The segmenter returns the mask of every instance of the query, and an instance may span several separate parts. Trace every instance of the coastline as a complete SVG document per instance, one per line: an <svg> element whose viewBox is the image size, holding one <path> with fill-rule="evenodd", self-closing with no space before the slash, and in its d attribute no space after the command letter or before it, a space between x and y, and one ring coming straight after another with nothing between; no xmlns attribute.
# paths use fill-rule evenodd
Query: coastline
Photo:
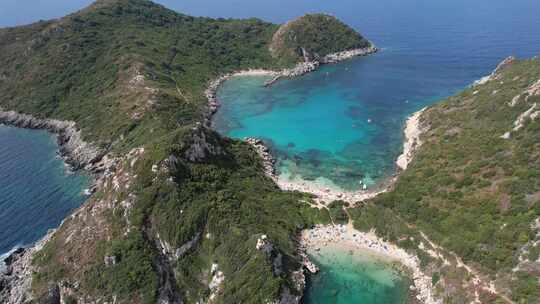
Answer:
<svg viewBox="0 0 540 304"><path fill-rule="evenodd" d="M422 113L426 110L426 106L420 110L414 113L407 119L405 127L404 132L405 139L403 145L403 150L402 154L398 156L396 163L397 167L404 171L412 160L416 151L422 144L420 137L423 131L420 120Z"/></svg>
<svg viewBox="0 0 540 304"><path fill-rule="evenodd" d="M402 249L377 237L373 231L366 233L355 230L350 222L348 225L318 225L311 229L302 231L298 239L298 253L304 268L299 270L301 278L298 285L303 290L305 286L305 276L319 272L318 267L309 259L308 250L317 250L321 247L331 245L342 249L371 254L380 258L398 263L408 270L414 286L409 287L415 294L418 301L428 304L441 304L440 300L435 298L431 278L421 271L419 258L406 252ZM403 131L404 135L403 151L396 160L396 174L385 181L382 185L375 189L354 191L341 191L300 179L292 180L285 180L276 175L275 166L275 160L264 142L257 138L244 138L246 142L252 146L262 159L265 174L275 182L280 189L287 191L298 191L313 194L316 208L325 208L327 204L337 200L348 202L352 206L359 202L363 202L389 190L396 181L400 172L406 169L412 160L416 151L422 144L420 137L425 128L421 124L421 117L427 108L423 108L407 118ZM287 76L275 71L261 70L246 70L222 76L212 82L205 93L209 101L209 114L206 118L205 123L210 128L212 115L218 110L220 105L216 95L218 89L225 81L234 76L274 76L266 85L270 85L283 77L296 77L312 71L318 68L318 63L312 70L310 65L305 71L297 75ZM341 61L343 57L339 57L333 63Z"/></svg>
<svg viewBox="0 0 540 304"><path fill-rule="evenodd" d="M21 247L12 251L1 263L5 263L4 267L0 271L0 281L3 285L0 289L0 299L8 299L8 303L23 303L29 299L31 299L31 294L30 294L33 270L32 263L32 258L34 254L42 249L54 235L57 229L50 229L45 236L29 247Z"/></svg>
<svg viewBox="0 0 540 304"><path fill-rule="evenodd" d="M295 67L281 70L253 69L241 70L220 76L209 82L207 88L204 92L208 102L207 112L204 117L204 126L212 128L212 117L220 107L220 103L217 97L217 92L221 85L227 80L236 76L271 76L273 78L264 84L267 88L277 81L283 78L292 78L301 76L317 70L320 66L338 63L355 57L364 56L378 52L380 50L374 45L370 43L370 47L349 50L328 54L320 60L305 62L298 62Z"/></svg>
<svg viewBox="0 0 540 304"><path fill-rule="evenodd" d="M341 200L353 204L367 200L387 191L397 179L397 173L405 169L412 159L417 148L421 145L420 136L422 132L420 117L426 107L412 114L407 120L404 130L405 139L402 153L396 160L397 172L394 176L390 177L377 188L368 190L346 191L339 189L334 189L313 182L300 179L290 180L285 180L275 174L275 160L268 149L261 140L254 138L246 138L245 141L252 145L263 160L265 172L282 190L306 192L315 195L314 199L317 204L328 203L337 200ZM319 61L298 63L294 68L276 71L261 69L253 69L243 70L223 75L210 82L204 93L208 101L208 110L204 118L204 125L212 129L212 117L219 109L220 103L217 97L217 92L222 84L229 79L236 76L269 76L274 77L265 83L265 86L269 86L281 79L298 77L316 70L321 66L327 64L333 64L356 57L369 55L377 52L378 48L371 43L370 47L339 52L327 55Z"/></svg>
<svg viewBox="0 0 540 304"><path fill-rule="evenodd" d="M320 66L329 64L333 64L356 57L364 56L378 52L378 48L371 43L369 47L347 50L330 54L325 56L319 60L302 62L297 64L294 68L289 69L285 69L275 74L273 78L265 83L264 86L268 87L272 85L279 80L285 78L292 78L300 76L317 70Z"/></svg>
<svg viewBox="0 0 540 304"><path fill-rule="evenodd" d="M75 122L50 119L39 119L27 114L20 113L13 111L4 111L0 106L0 125L4 125L35 130L45 130L55 135L60 154L65 164L76 170L84 170L92 174L93 179L89 189L85 189L85 194L90 195L95 192L104 178L110 175L117 162L115 158L110 157L107 153L82 139L81 131L77 129ZM33 268L31 261L34 254L42 249L54 235L58 228L50 230L40 239L34 243L16 248L2 255L0 271L0 282L3 286L0 290L0 299L8 298L10 303L20 303L31 297L30 292L30 286L32 278ZM58 226L63 226L65 219Z"/></svg>
<svg viewBox="0 0 540 304"><path fill-rule="evenodd" d="M396 162L397 170L396 174L385 181L377 188L369 190L345 191L328 187L317 183L304 180L299 178L292 180L285 180L276 175L274 166L275 160L262 140L255 138L246 138L245 141L253 146L263 161L263 165L265 172L282 190L289 191L296 191L314 194L314 200L319 206L323 206L337 200L341 200L349 203L353 205L375 197L380 194L388 191L397 180L399 172L405 170L414 157L415 152L422 144L420 137L424 129L421 123L421 116L427 108L423 108L414 113L408 118L403 132L405 137L402 154L398 156Z"/></svg>
<svg viewBox="0 0 540 304"><path fill-rule="evenodd" d="M318 272L318 267L309 258L308 251L313 250L318 251L321 247L332 246L345 250L351 250L361 254L370 254L382 259L398 263L407 269L413 284L410 289L416 296L416 300L426 304L439 304L443 302L436 298L435 299L431 276L426 275L420 268L420 262L418 257L409 253L395 245L378 238L373 230L367 233L355 230L350 222L348 225L317 225L311 229L302 231L298 238L298 254L304 267L302 273L299 286L305 286L305 278ZM358 202L373 198L380 194L389 190L397 179L400 172L406 169L414 157L416 151L422 144L420 137L424 130L421 120L421 116L427 108L423 108L412 114L407 120L403 131L405 139L403 145L403 153L396 159L397 174L390 178L378 189L373 190L352 192L334 191L317 184L301 180L291 182L282 180L275 173L275 160L262 140L255 138L246 138L245 141L252 146L262 159L264 171L282 190L307 192L315 195L313 207L320 208L325 208L327 203L337 200L347 201L353 206Z"/></svg>
<svg viewBox="0 0 540 304"><path fill-rule="evenodd" d="M31 115L20 113L13 111L4 111L0 106L0 124L10 125L16 127L30 129L45 130L56 135L57 141L61 155L66 163L76 169L82 169L94 173L99 173L100 166L98 164L103 158L105 154L102 150L83 140L82 138L81 131L76 128L75 122L52 119L38 119Z"/></svg>
<svg viewBox="0 0 540 304"><path fill-rule="evenodd" d="M355 251L375 256L383 260L394 262L398 262L406 268L412 274L411 278L414 283L411 287L417 294L416 298L423 303L430 304L439 304L443 302L435 298L434 295L431 277L426 275L421 271L419 258L408 253L403 249L398 247L377 237L373 231L367 232L361 232L353 228L351 222L347 225L317 225L311 229L304 230L300 233L299 240L299 250L304 254L301 256L307 256L306 251L311 250L318 251L322 247L332 246L339 249Z"/></svg>

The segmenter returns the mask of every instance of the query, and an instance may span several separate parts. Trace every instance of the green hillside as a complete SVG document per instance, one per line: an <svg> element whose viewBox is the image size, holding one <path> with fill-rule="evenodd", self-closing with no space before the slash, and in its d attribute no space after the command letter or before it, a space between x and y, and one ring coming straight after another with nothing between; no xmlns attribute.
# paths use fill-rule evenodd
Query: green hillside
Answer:
<svg viewBox="0 0 540 304"><path fill-rule="evenodd" d="M309 14L283 24L273 36L270 48L273 56L285 62L295 62L304 60L304 54L311 60L321 58L329 54L345 50L369 47L371 43L351 28L336 18L332 16L324 14Z"/></svg>
<svg viewBox="0 0 540 304"><path fill-rule="evenodd" d="M310 194L283 192L264 173L264 167L254 148L243 142L222 137L202 123L209 116L208 101L204 93L210 81L232 71L251 68L282 69L302 60L302 48L314 57L370 45L367 40L337 19L326 15L308 15L281 26L258 20L215 19L182 15L145 0L100 0L86 9L63 18L20 27L0 29L0 107L40 117L75 121L85 139L106 151L109 169L99 180L97 192L62 225L48 244L33 257L31 295L26 302L51 303L61 294L65 303L95 302L100 303L260 303L293 302L301 296L300 263L295 235L314 224L345 221L350 213L358 230L376 229L378 234L418 255L427 273L431 273L438 292L448 303L470 303L477 291L469 287L473 278L457 265L444 265L418 247L430 238L450 260L452 251L478 272L481 278L495 282L499 295L480 292L482 302L506 302L506 296L519 303L534 303L540 300L538 279L539 225L533 226L540 213L540 124L536 114L540 109L540 59L518 61L495 74L489 82L472 88L429 108L421 118L424 126L423 145L412 162L390 191L363 205L343 212L344 202L332 203L330 212L309 207Z"/></svg>
<svg viewBox="0 0 540 304"><path fill-rule="evenodd" d="M535 303L540 301L540 266L536 262L540 248L540 226L534 224L540 216L540 121L535 115L540 114L540 59L517 61L495 73L485 84L474 86L429 108L422 116L422 123L426 129L422 136L423 145L417 153L413 162L402 174L391 192L381 195L363 209L356 210L356 223L364 229L375 225L380 233L393 241L403 240L408 228L403 228L403 222L416 231L424 231L433 242L457 254L465 262L495 281L497 287L519 303ZM411 246L408 240L403 245Z"/></svg>
<svg viewBox="0 0 540 304"><path fill-rule="evenodd" d="M76 121L85 139L104 149L110 158L118 159L111 172L100 180L97 191L73 217L68 218L46 247L35 256L32 289L34 299L49 301L57 287L68 301L95 300L122 303L153 303L160 299L192 303L214 297L216 303L259 303L296 295L302 292L290 276L300 266L293 238L297 230L317 222L328 222L328 214L320 213L301 202L307 195L281 192L263 172L261 163L253 149L243 142L220 138L215 132L201 125L208 113L208 101L204 93L210 81L223 74L250 68L281 69L295 63L271 56L269 45L279 26L256 19L241 20L200 18L182 15L146 0L102 0L81 11L61 19L36 23L28 26L0 29L0 107L40 117ZM257 238L267 234L272 250L261 251L256 249ZM211 285L218 270L225 279L225 283Z"/></svg>

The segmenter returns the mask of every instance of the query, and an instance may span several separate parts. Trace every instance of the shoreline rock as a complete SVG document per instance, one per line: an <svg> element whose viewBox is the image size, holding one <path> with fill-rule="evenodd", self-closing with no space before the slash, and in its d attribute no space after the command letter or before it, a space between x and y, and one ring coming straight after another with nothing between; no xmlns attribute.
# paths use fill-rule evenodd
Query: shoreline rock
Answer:
<svg viewBox="0 0 540 304"><path fill-rule="evenodd" d="M338 63L345 60L360 56L364 56L378 52L378 48L371 44L369 47L343 51L327 55L320 60L316 61L300 62L293 68L277 71L261 69L253 69L243 70L223 75L209 82L208 86L204 93L208 101L207 111L204 116L203 121L204 125L208 127L212 127L212 116L216 113L220 106L219 100L217 98L217 92L220 86L227 80L236 76L269 76L274 77L263 85L267 87L282 78L291 78L298 77L317 70L321 65Z"/></svg>
<svg viewBox="0 0 540 304"><path fill-rule="evenodd" d="M472 83L471 87L475 87L481 85L482 85L492 80L497 78L498 73L503 70L515 63L517 61L516 57L512 56L509 56L506 58L498 64L496 68L492 71L492 73L477 80Z"/></svg>
<svg viewBox="0 0 540 304"><path fill-rule="evenodd" d="M369 55L377 52L379 50L372 43L369 47L350 50L343 51L326 55L326 56L319 60L307 61L299 63L293 68L289 69L285 69L279 72L269 81L265 82L264 86L268 87L283 78L292 78L304 75L311 72L317 70L320 66L329 64L333 64L356 57Z"/></svg>
<svg viewBox="0 0 540 304"><path fill-rule="evenodd" d="M404 130L405 139L403 145L403 150L402 154L397 157L396 163L397 167L402 170L405 170L412 160L416 151L422 144L420 137L423 132L420 119L426 108L422 108L422 109L416 112L408 118Z"/></svg>
<svg viewBox="0 0 540 304"><path fill-rule="evenodd" d="M31 247L25 248L21 247L15 250L1 262L5 262L5 269L0 274L0 300L5 301L5 303L24 303L31 299L31 290L30 290L32 278L33 268L31 263L32 261L33 254L41 250L52 237L56 230L51 228L45 236Z"/></svg>
<svg viewBox="0 0 540 304"><path fill-rule="evenodd" d="M265 174L271 178L277 183L278 178L275 174L275 164L276 162L269 149L264 143L261 139L250 137L248 137L243 140L251 145L256 150L257 154L262 158L263 164Z"/></svg>
<svg viewBox="0 0 540 304"><path fill-rule="evenodd" d="M81 131L76 128L75 122L50 119L39 119L27 114L20 113L13 111L4 111L0 107L0 124L21 128L40 130L45 130L56 135L60 153L65 163L75 170L85 170L93 175L94 180L88 189L84 189L86 196L95 192L103 178L110 176L117 163L116 159L111 157L102 150L87 142L82 139ZM22 303L31 298L30 289L33 268L31 263L33 255L42 249L53 236L56 230L51 228L45 236L33 244L15 249L1 262L6 264L0 273L0 300L10 303ZM63 220L58 227L62 226Z"/></svg>
<svg viewBox="0 0 540 304"><path fill-rule="evenodd" d="M217 92L220 86L227 80L233 77L238 76L275 76L278 72L268 70L260 69L250 69L248 70L243 70L223 75L211 81L207 87L204 93L208 101L207 111L204 116L204 120L203 122L205 126L211 128L212 126L212 119L213 115L217 112L220 106L219 101L217 97Z"/></svg>
<svg viewBox="0 0 540 304"><path fill-rule="evenodd" d="M53 119L39 119L27 114L20 113L13 111L4 111L0 107L0 124L10 125L16 127L30 129L39 129L46 130L56 135L58 145L64 161L75 169L82 169L94 173L99 170L99 166L95 166L104 156L105 152L89 143L85 142L82 138L81 131L76 128L75 122L69 121L64 121Z"/></svg>
<svg viewBox="0 0 540 304"><path fill-rule="evenodd" d="M439 299L435 298L432 284L431 277L423 273L420 268L420 262L419 258L406 252L405 250L383 240L377 237L373 231L367 233L356 230L350 225L317 225L311 229L303 230L298 237L300 249L304 254L307 257L307 250L316 250L321 247L334 246L342 248L346 250L363 251L385 259L398 262L412 272L411 278L414 283L414 289L417 293L416 299L423 303L428 304L439 304L443 302Z"/></svg>

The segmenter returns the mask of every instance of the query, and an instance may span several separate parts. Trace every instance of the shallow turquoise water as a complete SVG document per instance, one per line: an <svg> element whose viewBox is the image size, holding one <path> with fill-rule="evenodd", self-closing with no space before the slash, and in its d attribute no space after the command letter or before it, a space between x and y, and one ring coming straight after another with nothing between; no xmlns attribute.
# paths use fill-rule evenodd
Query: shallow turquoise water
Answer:
<svg viewBox="0 0 540 304"><path fill-rule="evenodd" d="M402 134L401 129L406 116L418 109L424 103L413 100L398 100L395 105L389 106L382 100L372 100L358 83L347 81L348 77L357 78L359 70L354 66L369 58L361 58L342 64L324 68L319 71L301 78L279 82L270 88L264 88L262 84L266 78L245 76L235 78L226 82L218 92L218 97L222 105L214 119L215 128L223 134L236 138L255 137L264 139L272 148L278 160L278 169L284 178L299 177L306 180L312 180L322 177L332 182L331 186L351 190L359 189L362 183L372 185L393 173L395 168L393 160L398 156L401 150Z"/></svg>
<svg viewBox="0 0 540 304"><path fill-rule="evenodd" d="M56 228L60 223L73 209L78 207L86 198L83 194L83 190L91 182L90 177L79 172L71 173L57 153L58 149L55 137L45 131L30 130L4 126L0 124L0 255L17 246L29 245L44 236L48 229Z"/></svg>
<svg viewBox="0 0 540 304"><path fill-rule="evenodd" d="M264 138L275 150L280 171L311 180L321 176L332 181L338 187L350 190L358 189L360 180L370 185L376 184L395 172L395 160L402 150L402 129L407 116L427 105L457 92L481 77L490 73L501 60L510 55L525 57L540 54L540 44L536 29L540 27L540 19L535 12L540 11L540 2L534 0L506 1L438 1L414 0L405 6L402 1L392 0L355 2L351 0L340 2L314 1L285 2L279 5L250 4L242 0L235 4L237 8L204 5L214 0L205 0L196 4L188 2L174 5L202 14L218 15L220 11L236 17L254 13L269 20L282 21L306 11L324 11L334 14L353 26L382 49L380 53L327 67L304 77L280 82L271 88L261 88L261 79L245 77L228 81L218 93L223 106L215 117L215 127L223 134L237 138L252 136Z"/></svg>
<svg viewBox="0 0 540 304"><path fill-rule="evenodd" d="M310 278L309 290L303 302L314 304L355 304L359 303L370 304L407 303L408 295L408 282L392 264L377 257L363 253L354 253L344 249L332 247L322 247L319 252L310 252L310 258L320 267L320 272Z"/></svg>
<svg viewBox="0 0 540 304"><path fill-rule="evenodd" d="M184 13L216 17L259 17L271 22L283 22L308 12L327 12L335 15L361 32L378 46L384 48L382 53L326 68L332 77L326 78L324 71L291 81L283 82L270 89L262 89L256 79L230 80L220 92L224 106L215 119L221 132L237 137L264 135L275 141L281 161L281 170L289 168L308 179L323 175L329 176L342 186L354 188L358 179L369 177L376 180L393 173L395 157L400 153L402 137L401 131L405 117L416 110L457 91L490 72L505 56L531 57L540 54L540 41L538 37L540 0L492 0L488 1L454 0L411 0L406 3L401 0L329 1L325 0L265 1L241 0L229 1L207 0L158 0L158 2ZM0 26L9 26L63 15L91 2L92 0L29 1L7 0L0 8ZM355 298L347 296L332 297L319 293L325 290L340 290L340 286L354 286L355 279L350 284L334 273L349 273L351 264L335 263L329 265L306 292L306 304L319 303L366 303L361 292ZM12 195L11 204L23 202L27 209L14 209L20 218L24 212L28 212L30 225L35 219L39 224L28 231L31 240L44 231L40 226L51 227L51 223L36 216L42 209L34 210L36 201L25 199L35 191ZM58 207L65 213L64 206L76 206L80 203L77 190L72 192L73 201L67 202L64 194L61 205L46 197L64 187L52 184L52 193L47 190L49 180L43 180L38 189L42 189L43 195L37 202L48 202L48 213L53 213L53 207ZM44 145L35 145L33 153L21 155L22 162L43 156L42 162L54 158L53 146L42 155ZM9 243L17 243L16 235L25 243L25 231L10 230L10 234L0 234L0 242L9 236ZM364 282L363 276L379 271L368 266L352 277ZM312 122L297 123L298 117L289 115L289 111L306 115ZM57 164L50 166L59 178L64 170ZM338 129L343 142L333 142L332 134L338 134ZM19 145L17 141L4 142L0 141L0 151L6 144ZM0 195L5 189L6 179L0 179ZM398 298L373 303L400 303ZM374 279L376 289L387 285ZM28 190L21 186L9 186L24 192ZM57 224L63 216L57 216L53 222ZM370 290L365 289L366 296L371 296ZM325 115L322 120L313 120ZM367 125L367 118L373 122Z"/></svg>

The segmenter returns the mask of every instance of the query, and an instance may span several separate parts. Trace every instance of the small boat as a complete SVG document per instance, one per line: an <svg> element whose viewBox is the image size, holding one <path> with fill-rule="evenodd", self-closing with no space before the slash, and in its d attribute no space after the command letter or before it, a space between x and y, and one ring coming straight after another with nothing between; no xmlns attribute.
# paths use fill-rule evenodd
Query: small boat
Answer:
<svg viewBox="0 0 540 304"><path fill-rule="evenodd" d="M368 123L371 123L372 121L369 117L367 120Z"/></svg>

